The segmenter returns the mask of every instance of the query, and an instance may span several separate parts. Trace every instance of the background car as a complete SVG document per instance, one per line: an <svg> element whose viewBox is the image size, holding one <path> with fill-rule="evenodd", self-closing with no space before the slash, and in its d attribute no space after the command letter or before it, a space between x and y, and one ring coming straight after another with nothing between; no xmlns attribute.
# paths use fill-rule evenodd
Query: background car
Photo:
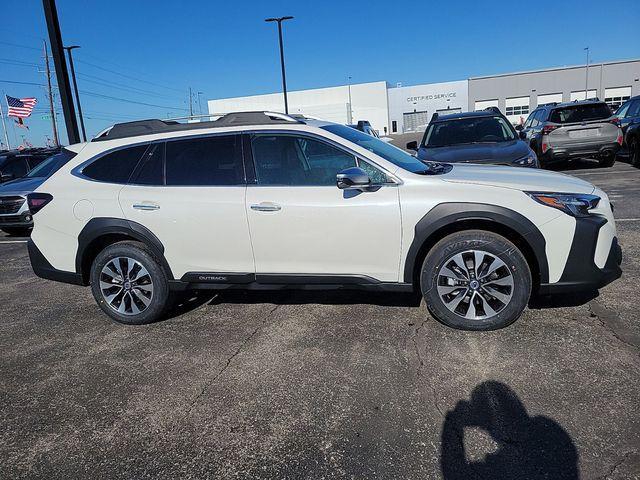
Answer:
<svg viewBox="0 0 640 480"><path fill-rule="evenodd" d="M608 167L614 164L616 155L622 142L622 133L614 118L608 105L604 102L597 100L587 100L574 102L546 104L538 107L530 114L524 125L518 127L525 135L543 167L554 164L563 164L574 158L596 158L602 167Z"/></svg>
<svg viewBox="0 0 640 480"><path fill-rule="evenodd" d="M518 133L496 107L491 108L481 111L439 115L435 113L426 129L419 148L416 141L407 143L407 150L417 150L417 155L420 160L450 163L468 163L491 164L538 168L539 164L535 154L521 138Z"/></svg>
<svg viewBox="0 0 640 480"><path fill-rule="evenodd" d="M33 226L32 216L26 201L27 195L32 192L54 173L76 155L76 151L64 148L59 152L51 155L45 160L41 162L25 176L0 185L0 230L11 235L28 236Z"/></svg>
<svg viewBox="0 0 640 480"><path fill-rule="evenodd" d="M43 161L55 153L59 152L60 148L34 148L36 149L13 150L1 153L0 156L0 184L19 178L23 177Z"/></svg>
<svg viewBox="0 0 640 480"><path fill-rule="evenodd" d="M616 111L615 116L622 131L623 135L622 149L618 152L619 157L628 158L631 164L640 168L640 96L634 96L625 103Z"/></svg>

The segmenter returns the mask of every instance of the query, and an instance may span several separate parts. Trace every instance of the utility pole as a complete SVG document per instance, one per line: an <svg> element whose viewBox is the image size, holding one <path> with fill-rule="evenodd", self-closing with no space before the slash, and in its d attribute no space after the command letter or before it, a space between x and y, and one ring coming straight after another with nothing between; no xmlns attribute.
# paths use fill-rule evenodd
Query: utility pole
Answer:
<svg viewBox="0 0 640 480"><path fill-rule="evenodd" d="M353 122L352 106L351 89L351 76L349 76L348 79L348 124L352 124Z"/></svg>
<svg viewBox="0 0 640 480"><path fill-rule="evenodd" d="M9 149L10 151L11 147L9 140L8 133L5 121L5 119L3 111L3 107L1 103L0 104L0 115L2 122L4 133L5 141L8 151ZM3 91L4 100L6 101L6 96Z"/></svg>
<svg viewBox="0 0 640 480"><path fill-rule="evenodd" d="M586 60L585 81L585 100L589 99L588 98L588 84L589 64L589 47L585 47L584 49L586 52Z"/></svg>
<svg viewBox="0 0 640 480"><path fill-rule="evenodd" d="M202 96L203 94L203 92L199 91L197 92L198 104L199 110L199 114L202 115L201 94Z"/></svg>
<svg viewBox="0 0 640 480"><path fill-rule="evenodd" d="M279 45L281 65L282 78L285 114L288 114L288 101L287 96L286 77L285 70L284 51L283 47L282 26L282 21L290 20L294 18L293 16L283 16L285 17L272 18L268 18L264 20L267 22L277 22L278 26L279 41Z"/></svg>
<svg viewBox="0 0 640 480"><path fill-rule="evenodd" d="M46 71L48 90L48 95L50 107L50 112L52 124L52 129L54 144L55 148L59 146L59 140L57 128L55 112L52 89L51 82L51 76L47 46L46 41L43 40L44 51Z"/></svg>
<svg viewBox="0 0 640 480"><path fill-rule="evenodd" d="M71 90L66 63L64 56L63 45L56 7L55 0L42 0L47 25L59 92L64 116L68 140L70 144L79 143L80 139Z"/></svg>
<svg viewBox="0 0 640 480"><path fill-rule="evenodd" d="M189 87L189 105L190 117L193 117L193 104L192 99L193 101L192 89L193 88Z"/></svg>
<svg viewBox="0 0 640 480"><path fill-rule="evenodd" d="M77 45L67 46L62 48L67 51L72 78L75 95L76 99L76 103L78 110L78 114L80 122L81 130L84 142L86 142L86 135L80 101L77 84L74 66L72 54L72 50L81 47Z"/></svg>

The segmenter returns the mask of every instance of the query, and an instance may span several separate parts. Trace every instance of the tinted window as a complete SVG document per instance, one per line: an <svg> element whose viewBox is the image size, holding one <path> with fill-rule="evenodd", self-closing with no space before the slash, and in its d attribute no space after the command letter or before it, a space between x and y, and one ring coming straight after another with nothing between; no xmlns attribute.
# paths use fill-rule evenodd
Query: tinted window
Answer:
<svg viewBox="0 0 640 480"><path fill-rule="evenodd" d="M131 182L138 185L164 185L165 181L164 168L164 155L165 143L152 144L145 154L140 166Z"/></svg>
<svg viewBox="0 0 640 480"><path fill-rule="evenodd" d="M82 171L83 175L95 180L111 183L127 183L131 175L139 161L142 157L148 145L145 144L122 149L109 153L90 164L84 167Z"/></svg>
<svg viewBox="0 0 640 480"><path fill-rule="evenodd" d="M375 137L370 136L344 125L332 124L321 128L341 137L363 148L368 150L390 162L406 170L416 173L423 173L429 170L429 166L423 163L415 157L398 148Z"/></svg>
<svg viewBox="0 0 640 480"><path fill-rule="evenodd" d="M55 154L51 156L30 171L27 177L34 178L34 177L45 178L50 176L58 170L77 154L64 148L60 153Z"/></svg>
<svg viewBox="0 0 640 480"><path fill-rule="evenodd" d="M240 137L239 135L230 135L166 142L166 184L177 186L212 186L235 185L244 183L244 171L242 163Z"/></svg>
<svg viewBox="0 0 640 480"><path fill-rule="evenodd" d="M17 158L6 163L2 168L2 175L13 175L13 178L19 178L24 176L27 174L28 170L26 159L22 158Z"/></svg>
<svg viewBox="0 0 640 480"><path fill-rule="evenodd" d="M265 185L271 185L328 186L336 184L336 174L343 169L356 166L355 156L341 150L326 143L305 137L298 137L291 135L258 135L252 138L252 148L258 184Z"/></svg>
<svg viewBox="0 0 640 480"><path fill-rule="evenodd" d="M464 118L430 124L426 133L424 143L426 147L434 148L454 145L478 143L489 143L510 141L516 138L510 126L502 117L492 116L488 117L476 117Z"/></svg>
<svg viewBox="0 0 640 480"><path fill-rule="evenodd" d="M604 103L597 103L595 104L587 104L575 105L554 109L551 113L549 120L555 123L577 123L594 120L606 119L611 117L611 109Z"/></svg>
<svg viewBox="0 0 640 480"><path fill-rule="evenodd" d="M631 106L629 108L627 115L629 117L635 117L640 115L640 99L632 102Z"/></svg>

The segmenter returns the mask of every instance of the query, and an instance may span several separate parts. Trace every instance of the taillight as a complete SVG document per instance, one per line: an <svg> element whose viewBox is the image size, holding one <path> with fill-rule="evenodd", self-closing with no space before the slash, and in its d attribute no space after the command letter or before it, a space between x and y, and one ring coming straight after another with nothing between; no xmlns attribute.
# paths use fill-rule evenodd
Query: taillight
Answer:
<svg viewBox="0 0 640 480"><path fill-rule="evenodd" d="M27 195L27 201L29 209L32 215L36 214L40 210L53 199L52 195L45 193L31 193Z"/></svg>
<svg viewBox="0 0 640 480"><path fill-rule="evenodd" d="M613 117L609 119L609 122L615 125L620 126L620 122L619 118L615 117Z"/></svg>
<svg viewBox="0 0 640 480"><path fill-rule="evenodd" d="M542 134L545 135L549 134L550 133L560 127L557 125L544 125L542 130Z"/></svg>
<svg viewBox="0 0 640 480"><path fill-rule="evenodd" d="M617 140L616 140L619 145L622 146L623 142L623 135L621 130L619 129L618 128L618 133Z"/></svg>
<svg viewBox="0 0 640 480"><path fill-rule="evenodd" d="M543 142L541 146L542 148L542 153L545 153L548 149L548 144L544 142Z"/></svg>

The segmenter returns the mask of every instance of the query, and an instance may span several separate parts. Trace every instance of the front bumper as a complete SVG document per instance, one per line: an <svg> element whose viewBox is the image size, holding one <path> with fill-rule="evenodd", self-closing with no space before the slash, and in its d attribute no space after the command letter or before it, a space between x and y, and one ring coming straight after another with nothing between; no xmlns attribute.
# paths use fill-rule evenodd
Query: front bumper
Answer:
<svg viewBox="0 0 640 480"><path fill-rule="evenodd" d="M620 266L622 262L622 250L616 237L613 237L606 262L603 268L599 268L594 261L599 232L602 227L607 223L607 219L600 216L589 217L577 219L575 234L563 273L559 281L555 283L541 283L539 293L543 295L565 293L587 292L597 290L619 278L623 274Z"/></svg>
<svg viewBox="0 0 640 480"><path fill-rule="evenodd" d="M5 227L22 227L29 228L33 227L33 220L29 210L21 214L7 215L0 215L0 228Z"/></svg>

